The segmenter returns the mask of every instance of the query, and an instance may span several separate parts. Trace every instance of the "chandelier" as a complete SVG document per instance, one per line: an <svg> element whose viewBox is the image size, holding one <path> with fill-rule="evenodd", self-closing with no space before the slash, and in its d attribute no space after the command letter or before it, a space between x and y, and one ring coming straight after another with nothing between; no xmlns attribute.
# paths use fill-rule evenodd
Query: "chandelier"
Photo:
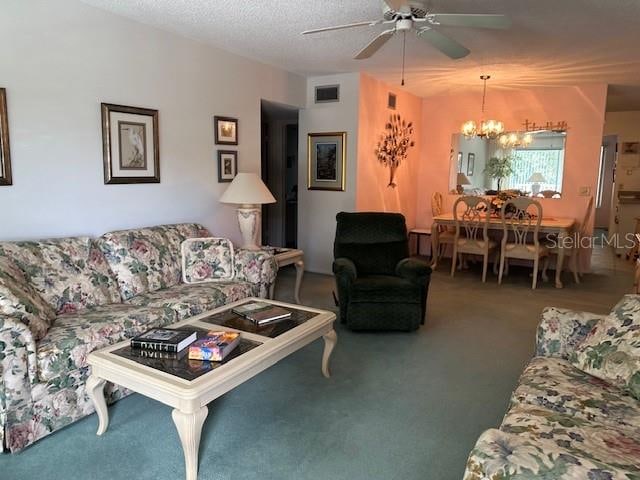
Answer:
<svg viewBox="0 0 640 480"><path fill-rule="evenodd" d="M486 83L491 77L488 75L483 75L479 77L483 82L483 91L480 127L474 120L470 120L464 123L461 128L461 132L468 140L474 137L489 138L496 138L504 132L504 126L503 122L496 120L484 120L486 93Z"/></svg>
<svg viewBox="0 0 640 480"><path fill-rule="evenodd" d="M498 142L502 148L506 148L525 147L529 146L533 142L533 137L531 133L510 132L499 135Z"/></svg>

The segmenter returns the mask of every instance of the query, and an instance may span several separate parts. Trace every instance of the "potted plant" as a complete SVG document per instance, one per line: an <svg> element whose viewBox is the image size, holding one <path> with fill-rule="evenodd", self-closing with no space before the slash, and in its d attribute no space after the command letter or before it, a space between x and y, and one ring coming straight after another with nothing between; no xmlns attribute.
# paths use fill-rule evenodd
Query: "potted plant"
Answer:
<svg viewBox="0 0 640 480"><path fill-rule="evenodd" d="M509 156L497 157L493 156L488 160L483 171L492 178L497 180L497 190L501 191L501 181L505 178L509 177L514 171L512 165L512 158Z"/></svg>

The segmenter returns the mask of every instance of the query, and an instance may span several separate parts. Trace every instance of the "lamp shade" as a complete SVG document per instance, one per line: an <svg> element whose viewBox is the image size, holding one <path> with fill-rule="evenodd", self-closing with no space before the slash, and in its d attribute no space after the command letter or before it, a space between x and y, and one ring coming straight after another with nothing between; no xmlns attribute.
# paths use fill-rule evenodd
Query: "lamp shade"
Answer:
<svg viewBox="0 0 640 480"><path fill-rule="evenodd" d="M471 183L464 173L458 173L457 176L456 184L459 185L470 185Z"/></svg>
<svg viewBox="0 0 640 480"><path fill-rule="evenodd" d="M535 172L529 177L528 182L535 183L545 183L546 181L545 177L539 172Z"/></svg>
<svg viewBox="0 0 640 480"><path fill-rule="evenodd" d="M220 202L230 204L241 204L250 205L275 203L276 200L261 179L254 173L238 173L220 199Z"/></svg>

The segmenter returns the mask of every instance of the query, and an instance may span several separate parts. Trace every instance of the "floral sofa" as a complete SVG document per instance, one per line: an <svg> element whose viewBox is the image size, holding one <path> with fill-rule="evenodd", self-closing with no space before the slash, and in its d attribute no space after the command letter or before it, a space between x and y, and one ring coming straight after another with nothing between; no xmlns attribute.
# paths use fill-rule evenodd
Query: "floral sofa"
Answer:
<svg viewBox="0 0 640 480"><path fill-rule="evenodd" d="M135 335L149 328L163 326L227 303L251 296L266 297L277 270L273 256L263 251L235 250L232 281L183 285L181 267L181 243L188 238L211 236L207 230L196 224L179 224L110 232L99 238L77 237L37 241L0 242L0 442L4 450L16 451L92 412L93 408L84 386L90 374L86 356L92 351ZM115 385L108 385L104 391L111 402L129 393Z"/></svg>
<svg viewBox="0 0 640 480"><path fill-rule="evenodd" d="M640 381L640 295L625 295L608 316L551 308L544 309L537 335L537 354L525 369L511 398L510 407L499 429L486 430L478 440L467 461L465 480L542 479L629 480L640 479Z"/></svg>

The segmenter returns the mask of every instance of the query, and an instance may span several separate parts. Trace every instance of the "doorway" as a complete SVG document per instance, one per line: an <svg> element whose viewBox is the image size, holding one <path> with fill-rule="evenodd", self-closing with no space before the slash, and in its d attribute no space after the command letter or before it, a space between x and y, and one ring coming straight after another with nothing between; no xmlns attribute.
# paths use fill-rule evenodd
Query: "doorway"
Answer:
<svg viewBox="0 0 640 480"><path fill-rule="evenodd" d="M276 199L276 204L263 205L262 226L262 244L266 245L291 248L297 248L298 200L298 108L261 100L261 155L262 179Z"/></svg>
<svg viewBox="0 0 640 480"><path fill-rule="evenodd" d="M595 202L595 221L594 225L596 229L604 230L609 233L610 224L613 214L612 212L614 203L613 201L616 163L617 135L604 136L601 148L598 181Z"/></svg>

